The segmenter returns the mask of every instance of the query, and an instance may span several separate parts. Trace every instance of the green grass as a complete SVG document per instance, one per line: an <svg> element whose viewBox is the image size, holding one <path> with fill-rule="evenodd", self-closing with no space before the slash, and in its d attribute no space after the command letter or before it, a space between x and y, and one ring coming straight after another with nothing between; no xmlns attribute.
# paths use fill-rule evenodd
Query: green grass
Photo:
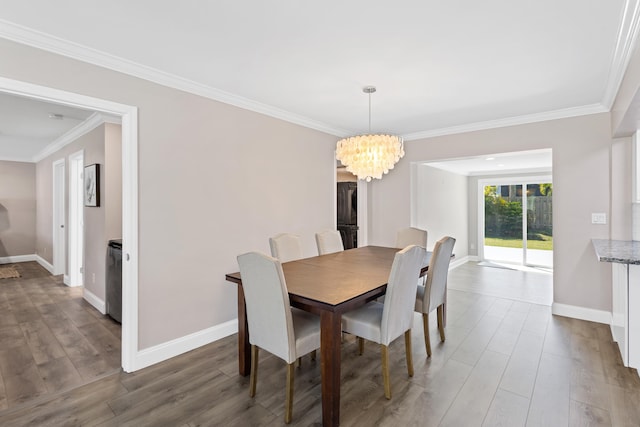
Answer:
<svg viewBox="0 0 640 427"><path fill-rule="evenodd" d="M485 237L485 246L492 246L512 248L522 248L523 244L523 239L509 239L493 238ZM546 240L527 240L527 249L548 250L553 250L553 241L551 236L542 236Z"/></svg>

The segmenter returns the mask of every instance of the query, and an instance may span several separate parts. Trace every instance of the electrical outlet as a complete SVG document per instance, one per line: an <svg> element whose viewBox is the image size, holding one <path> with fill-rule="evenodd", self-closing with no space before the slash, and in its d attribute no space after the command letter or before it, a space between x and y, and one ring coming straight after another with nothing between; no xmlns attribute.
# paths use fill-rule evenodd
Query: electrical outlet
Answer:
<svg viewBox="0 0 640 427"><path fill-rule="evenodd" d="M606 213L592 213L592 224L606 224L607 222L606 217Z"/></svg>

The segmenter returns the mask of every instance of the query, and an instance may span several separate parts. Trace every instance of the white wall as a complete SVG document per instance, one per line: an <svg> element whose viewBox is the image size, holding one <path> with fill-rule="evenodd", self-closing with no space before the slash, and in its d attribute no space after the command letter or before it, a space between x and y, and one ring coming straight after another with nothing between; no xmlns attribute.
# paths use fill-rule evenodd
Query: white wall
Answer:
<svg viewBox="0 0 640 427"><path fill-rule="evenodd" d="M415 166L416 175L415 182L416 188L413 203L415 207L415 226L428 231L428 240L427 245L428 249L432 249L436 241L445 236L450 236L456 239L454 250L456 257L460 259L468 255L468 236L469 210L467 194L469 190L466 176L453 173L423 164L419 164Z"/></svg>
<svg viewBox="0 0 640 427"><path fill-rule="evenodd" d="M632 167L633 153L631 138L619 138L614 140L611 149L611 213L609 221L611 232L611 238L621 240L632 240L632 187L633 165Z"/></svg>

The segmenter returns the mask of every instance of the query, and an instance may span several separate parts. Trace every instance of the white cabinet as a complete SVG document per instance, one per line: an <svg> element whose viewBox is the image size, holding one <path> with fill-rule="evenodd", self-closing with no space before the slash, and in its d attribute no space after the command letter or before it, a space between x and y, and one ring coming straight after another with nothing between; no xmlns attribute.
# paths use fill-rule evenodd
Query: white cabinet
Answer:
<svg viewBox="0 0 640 427"><path fill-rule="evenodd" d="M612 317L611 330L614 341L618 343L624 366L635 368L640 368L640 265L616 263L612 263L613 284Z"/></svg>
<svg viewBox="0 0 640 427"><path fill-rule="evenodd" d="M628 323L627 327L628 333L628 366L635 368L640 368L640 265L630 264L629 269L628 298L628 308L627 313Z"/></svg>

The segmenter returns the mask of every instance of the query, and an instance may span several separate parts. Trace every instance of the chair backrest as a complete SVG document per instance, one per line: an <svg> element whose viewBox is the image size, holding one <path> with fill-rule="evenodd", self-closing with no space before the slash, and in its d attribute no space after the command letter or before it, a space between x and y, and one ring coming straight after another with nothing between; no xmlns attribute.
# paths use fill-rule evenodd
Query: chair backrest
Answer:
<svg viewBox="0 0 640 427"><path fill-rule="evenodd" d="M319 255L323 255L343 251L344 247L342 239L340 233L336 230L328 230L315 234L316 241Z"/></svg>
<svg viewBox="0 0 640 427"><path fill-rule="evenodd" d="M294 330L289 298L285 280L280 261L256 251L237 256L244 291L250 343L257 346L290 363L296 360Z"/></svg>
<svg viewBox="0 0 640 427"><path fill-rule="evenodd" d="M417 228L410 227L403 229L399 230L397 234L396 244L395 248L405 248L406 246L413 245L422 246L420 247L426 248L428 234L426 230L422 230Z"/></svg>
<svg viewBox="0 0 640 427"><path fill-rule="evenodd" d="M423 299L423 311L428 313L445 302L446 296L446 288L449 266L456 239L448 236L445 236L436 242L429 265L427 276L425 283L425 291Z"/></svg>
<svg viewBox="0 0 640 427"><path fill-rule="evenodd" d="M271 254L273 257L279 259L281 263L296 260L303 258L302 249L299 236L288 233L281 233L269 239Z"/></svg>
<svg viewBox="0 0 640 427"><path fill-rule="evenodd" d="M426 258L426 249L415 245L411 245L400 251L395 255L387 286L382 317L381 332L381 344L388 345L399 336L412 327L413 321L413 314L420 271Z"/></svg>

